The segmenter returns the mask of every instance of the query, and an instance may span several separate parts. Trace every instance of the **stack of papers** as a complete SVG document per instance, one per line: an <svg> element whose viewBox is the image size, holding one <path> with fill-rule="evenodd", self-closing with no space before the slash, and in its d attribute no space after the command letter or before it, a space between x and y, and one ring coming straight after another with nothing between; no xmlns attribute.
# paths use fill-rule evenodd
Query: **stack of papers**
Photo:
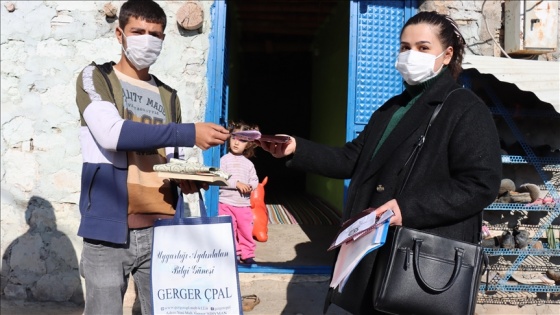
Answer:
<svg viewBox="0 0 560 315"><path fill-rule="evenodd" d="M373 208L368 208L352 218L344 222L335 240L331 245L328 250L331 250L351 240L356 240L367 233L389 220L394 214L393 210L388 210L378 217L377 216Z"/></svg>
<svg viewBox="0 0 560 315"><path fill-rule="evenodd" d="M345 222L335 240L329 250L340 247L331 282L330 287L334 288L338 287L338 291L341 292L348 278L351 273L361 260L364 257L370 252L382 246L385 242L389 225L389 220L394 214L392 210L388 210L378 217L372 209L367 209L352 219Z"/></svg>
<svg viewBox="0 0 560 315"><path fill-rule="evenodd" d="M171 158L169 163L163 164L157 164L153 166L153 170L156 171L159 177L177 179L182 179L206 182L210 185L227 186L228 184L227 180L232 176L216 167L208 166L203 165L197 162L180 160L180 159Z"/></svg>

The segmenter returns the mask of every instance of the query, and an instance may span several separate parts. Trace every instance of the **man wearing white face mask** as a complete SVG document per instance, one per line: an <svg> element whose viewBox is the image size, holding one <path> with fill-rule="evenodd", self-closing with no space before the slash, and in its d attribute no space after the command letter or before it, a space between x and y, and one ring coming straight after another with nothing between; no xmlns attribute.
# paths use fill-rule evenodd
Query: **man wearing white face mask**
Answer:
<svg viewBox="0 0 560 315"><path fill-rule="evenodd" d="M122 54L118 63L110 62L99 65L93 63L85 67L78 77L77 82L76 98L81 120L80 137L83 159L80 204L81 220L78 234L84 239L80 271L86 282L86 295L85 314L121 314L129 276L133 274L143 314L151 314L150 262L152 242L152 226L156 219L173 217L179 199L176 185L160 178L151 170L154 164L166 163L173 155L179 155L183 148L196 146L204 150L224 143L230 133L224 128L214 123L182 123L180 105L176 91L149 73L150 66L155 63L161 51L166 23L166 15L160 6L153 1L130 0L122 5L119 15L119 25L115 32L117 39L122 46ZM194 182L181 181L179 185L183 194L198 191Z"/></svg>
<svg viewBox="0 0 560 315"><path fill-rule="evenodd" d="M126 50L122 42L121 44L127 60L139 71L150 67L157 60L162 48L163 39L159 38L159 33L153 34L146 34L127 37L122 29L118 29L122 35L122 37L126 39L127 46Z"/></svg>

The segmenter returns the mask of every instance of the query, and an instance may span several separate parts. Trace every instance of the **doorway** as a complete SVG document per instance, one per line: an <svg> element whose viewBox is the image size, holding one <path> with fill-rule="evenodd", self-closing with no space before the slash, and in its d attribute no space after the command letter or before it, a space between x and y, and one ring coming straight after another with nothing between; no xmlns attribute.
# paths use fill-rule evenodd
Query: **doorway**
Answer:
<svg viewBox="0 0 560 315"><path fill-rule="evenodd" d="M343 144L345 135L348 61L349 6L347 2L332 0L317 1L259 0L227 0L226 40L228 83L228 98L227 119L258 125L263 134L283 133L330 144ZM324 266L332 264L332 255L325 255L325 251L338 227L338 221L328 226L315 223L308 224L269 224L269 241L257 244L257 261L266 262L270 266L277 263L284 268L288 266ZM332 190L332 179L318 180L311 175L285 167L286 159L276 159L259 148L253 160L260 181L268 177L265 198L266 203L291 204L303 204L293 201L294 196L312 195L319 198L324 197L314 193L313 187L331 196L337 194L314 185L314 181ZM339 196L342 201L343 182L338 180ZM339 215L341 207L325 201ZM334 81L334 86L326 86ZM292 198L290 202L282 198Z"/></svg>
<svg viewBox="0 0 560 315"><path fill-rule="evenodd" d="M241 53L239 62L241 74L239 80L239 99L236 108L230 106L230 119L240 119L250 124L257 124L263 134L274 134L281 133L309 138L311 74L310 57L306 52L262 52L254 51ZM268 176L267 191L280 190L293 190L300 191L305 190L305 173L289 170L284 166L285 160L275 158L258 148L256 158L253 159L260 181Z"/></svg>
<svg viewBox="0 0 560 315"><path fill-rule="evenodd" d="M313 45L319 29L332 12L338 2L334 0L318 1L297 1L229 0L228 5L228 23L227 27L229 76L230 86L228 120L242 120L251 124L257 124L263 134L272 134L281 133L303 137L309 139L311 134L313 75ZM284 165L286 160L274 158L261 150L257 150L257 156L253 161L260 179L268 176L267 192L281 191L306 191L306 177L304 173L287 169Z"/></svg>
<svg viewBox="0 0 560 315"><path fill-rule="evenodd" d="M210 99L222 106L218 115L213 106L207 114L208 120L224 122L224 118L259 124L264 133L288 133L307 137L312 141L338 147L357 136L373 112L388 98L402 91L402 81L394 67L394 53L398 47L398 34L404 23L416 10L416 0L359 1L316 0L227 0L227 11L220 0L213 14L218 17L216 44L212 54L218 62L211 73L219 75L213 77ZM292 192L305 187L305 192L321 197L342 211L346 183L316 175L291 172L284 165L284 161L272 159L267 153L261 151L262 160L255 162L260 179L271 173L267 194L279 192ZM227 83L222 86L219 74L222 70ZM217 155L211 152L207 156L214 161ZM297 95L297 100L290 99L285 95ZM223 10L227 12L227 19L221 18ZM289 84L296 81L295 87Z"/></svg>

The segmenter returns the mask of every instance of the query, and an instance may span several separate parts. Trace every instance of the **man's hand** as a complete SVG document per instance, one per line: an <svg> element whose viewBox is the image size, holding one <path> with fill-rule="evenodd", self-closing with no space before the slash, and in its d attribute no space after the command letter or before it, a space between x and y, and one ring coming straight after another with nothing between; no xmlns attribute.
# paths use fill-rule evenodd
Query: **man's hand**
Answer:
<svg viewBox="0 0 560 315"><path fill-rule="evenodd" d="M219 125L212 123L195 123L196 140L195 141L196 146L202 149L202 150L206 150L214 146L223 144L227 140L229 136L229 131L223 127Z"/></svg>
<svg viewBox="0 0 560 315"><path fill-rule="evenodd" d="M199 190L201 188L207 191L209 187L208 183L199 181L185 180L179 180L179 186L181 189L182 193L186 194L197 193Z"/></svg>

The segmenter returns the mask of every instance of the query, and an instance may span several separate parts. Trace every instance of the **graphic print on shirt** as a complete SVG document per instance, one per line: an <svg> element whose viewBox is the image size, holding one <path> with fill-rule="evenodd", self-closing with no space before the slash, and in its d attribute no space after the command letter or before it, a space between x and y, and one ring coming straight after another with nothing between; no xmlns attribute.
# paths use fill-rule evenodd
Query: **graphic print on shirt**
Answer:
<svg viewBox="0 0 560 315"><path fill-rule="evenodd" d="M165 148L146 151L134 151L128 152L128 180L129 205L128 214L173 214L173 199L168 181L158 177L154 171L152 165L166 163ZM166 124L166 115L159 91L154 80L146 81L136 80L117 73L122 86L125 116L127 120L149 124Z"/></svg>
<svg viewBox="0 0 560 315"><path fill-rule="evenodd" d="M144 90L140 87L135 86L126 82L122 82L124 102L124 106L126 110L126 119L149 124L163 124L165 120L165 111L159 94L157 91L154 93L148 90ZM146 93L143 95L140 93Z"/></svg>

